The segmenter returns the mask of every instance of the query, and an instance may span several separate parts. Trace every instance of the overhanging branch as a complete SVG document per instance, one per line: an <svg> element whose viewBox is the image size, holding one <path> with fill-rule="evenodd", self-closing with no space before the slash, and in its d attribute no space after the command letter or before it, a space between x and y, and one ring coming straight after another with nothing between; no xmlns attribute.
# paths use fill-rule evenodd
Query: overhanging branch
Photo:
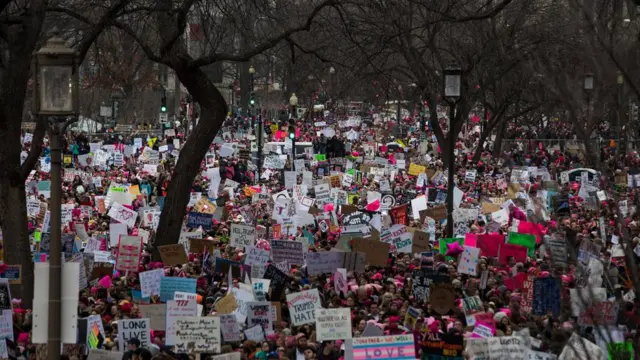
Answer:
<svg viewBox="0 0 640 360"><path fill-rule="evenodd" d="M257 55L273 47L286 38L295 33L310 30L312 24L316 17L324 8L337 5L337 0L326 0L315 8L308 17L305 24L291 28L275 36L268 39L261 44L247 51L238 54L228 53L218 53L192 60L188 62L188 67L192 68L205 66L216 62L223 61L244 62Z"/></svg>

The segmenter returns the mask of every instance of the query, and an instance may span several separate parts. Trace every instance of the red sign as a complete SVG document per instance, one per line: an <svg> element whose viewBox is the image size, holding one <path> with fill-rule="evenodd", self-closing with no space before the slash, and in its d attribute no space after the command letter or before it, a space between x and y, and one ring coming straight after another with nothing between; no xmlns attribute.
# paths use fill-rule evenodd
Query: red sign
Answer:
<svg viewBox="0 0 640 360"><path fill-rule="evenodd" d="M583 326L602 325L606 326L611 325L616 325L619 306L617 302L602 301L594 304L581 313L578 319L578 325Z"/></svg>
<svg viewBox="0 0 640 360"><path fill-rule="evenodd" d="M476 244L477 242L477 247L481 249L481 256L492 257L497 257L499 252L499 246L504 243L504 235L496 234L485 234L481 235L477 235Z"/></svg>
<svg viewBox="0 0 640 360"><path fill-rule="evenodd" d="M499 251L499 256L498 256L500 264L508 265L508 258L513 257L516 262L526 262L528 249L525 247L519 245L509 244L500 244Z"/></svg>

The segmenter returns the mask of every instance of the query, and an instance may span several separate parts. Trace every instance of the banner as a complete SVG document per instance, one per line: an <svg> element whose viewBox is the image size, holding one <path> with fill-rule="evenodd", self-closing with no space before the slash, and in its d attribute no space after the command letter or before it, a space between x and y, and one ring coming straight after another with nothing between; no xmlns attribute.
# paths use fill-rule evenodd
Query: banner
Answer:
<svg viewBox="0 0 640 360"><path fill-rule="evenodd" d="M559 316L561 308L561 291L559 283L559 279L553 278L538 278L534 280L532 314L541 316L546 315L548 311L552 312L554 316Z"/></svg>
<svg viewBox="0 0 640 360"><path fill-rule="evenodd" d="M414 337L410 334L408 335L384 336L355 338L352 340L353 352L353 360L368 360L372 359L381 360L404 359L416 359Z"/></svg>

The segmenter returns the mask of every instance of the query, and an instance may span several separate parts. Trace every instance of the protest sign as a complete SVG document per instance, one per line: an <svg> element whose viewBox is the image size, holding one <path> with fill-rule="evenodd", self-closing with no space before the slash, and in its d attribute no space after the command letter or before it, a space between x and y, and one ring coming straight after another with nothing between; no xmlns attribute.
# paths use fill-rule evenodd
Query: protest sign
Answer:
<svg viewBox="0 0 640 360"><path fill-rule="evenodd" d="M578 318L578 325L583 326L612 326L617 324L618 313L619 307L619 303L607 301L599 301L588 307L582 312Z"/></svg>
<svg viewBox="0 0 640 360"><path fill-rule="evenodd" d="M483 310L482 305L482 301L479 296L473 296L471 297L465 297L463 300L463 310L465 314L468 327L469 326L474 326L476 321L473 314L477 313Z"/></svg>
<svg viewBox="0 0 640 360"><path fill-rule="evenodd" d="M164 269L156 269L154 270L146 271L139 274L141 290L141 294L143 298L147 298L156 295L160 295L160 286L161 278L164 277Z"/></svg>
<svg viewBox="0 0 640 360"><path fill-rule="evenodd" d="M151 345L151 340L149 319L122 319L118 321L118 337L121 349L125 349L127 342L131 339L137 339L141 342L141 347L145 347Z"/></svg>
<svg viewBox="0 0 640 360"><path fill-rule="evenodd" d="M246 246L250 246L254 245L256 237L256 231L255 227L247 225L231 224L230 245L237 248L242 248Z"/></svg>
<svg viewBox="0 0 640 360"><path fill-rule="evenodd" d="M177 328L175 324L175 320L182 317L193 317L198 316L197 309L197 300L168 300L166 306L166 338L165 343L168 345L174 345L176 341L176 334Z"/></svg>
<svg viewBox="0 0 640 360"><path fill-rule="evenodd" d="M315 323L316 316L315 311L321 308L321 300L317 289L314 289L286 295L287 305L290 311L290 315L294 326L298 326L309 323Z"/></svg>
<svg viewBox="0 0 640 360"><path fill-rule="evenodd" d="M240 330L240 328L234 315L229 314L220 316L221 327L221 331L222 337L225 342L238 342L243 340L243 334Z"/></svg>
<svg viewBox="0 0 640 360"><path fill-rule="evenodd" d="M237 307L232 313L236 318L239 323L244 323L248 315L248 310L247 303L255 301L252 289L248 291L236 288L232 288L231 290L237 304Z"/></svg>
<svg viewBox="0 0 640 360"><path fill-rule="evenodd" d="M172 244L168 245L158 246L158 251L161 257L164 264L167 265L185 264L189 262L188 256L187 256L185 248L182 244Z"/></svg>
<svg viewBox="0 0 640 360"><path fill-rule="evenodd" d="M134 227L138 215L136 211L129 209L118 203L114 202L111 207L107 215L116 221L127 225L127 227L132 228Z"/></svg>
<svg viewBox="0 0 640 360"><path fill-rule="evenodd" d="M487 339L489 358L494 359L526 360L528 359L528 350L524 345L524 341L522 337L514 336L504 336L500 337L491 337Z"/></svg>
<svg viewBox="0 0 640 360"><path fill-rule="evenodd" d="M406 335L385 336L365 337L355 338L352 340L353 354L353 360L371 359L380 360L405 359L412 359L416 358L414 338L412 334Z"/></svg>
<svg viewBox="0 0 640 360"><path fill-rule="evenodd" d="M234 296L232 292L226 295L215 304L215 309L217 313L222 314L230 314L237 309L238 305Z"/></svg>
<svg viewBox="0 0 640 360"><path fill-rule="evenodd" d="M244 331L244 333L248 341L249 340L254 341L259 343L263 341L264 341L265 337L264 336L264 330L261 326L257 325Z"/></svg>
<svg viewBox="0 0 640 360"><path fill-rule="evenodd" d="M534 254L536 242L536 238L534 235L526 234L522 234L514 232L510 232L508 238L506 242L508 244L519 245L524 247L528 249L527 256L533 256Z"/></svg>
<svg viewBox="0 0 640 360"><path fill-rule="evenodd" d="M150 329L154 330L165 331L166 329L166 304L139 304L139 310L141 314L144 318L148 318L150 323Z"/></svg>
<svg viewBox="0 0 640 360"><path fill-rule="evenodd" d="M116 260L116 270L123 271L137 272L140 264L140 256L142 249L142 241L140 236L129 236L121 235L118 245L118 252Z"/></svg>
<svg viewBox="0 0 640 360"><path fill-rule="evenodd" d="M380 241L376 241L371 239L366 239L358 238L352 240L352 250L356 252L361 252L366 254L366 260L367 264L375 266L386 266L389 256L390 248L390 244L387 244Z"/></svg>
<svg viewBox="0 0 640 360"><path fill-rule="evenodd" d="M173 299L176 291L180 291L190 293L196 293L196 278L166 277L162 277L160 285L160 300L165 302Z"/></svg>
<svg viewBox="0 0 640 360"><path fill-rule="evenodd" d="M266 301L259 301L255 302L246 302L247 310L247 327L251 328L252 327L258 325L262 327L266 331L273 331L273 325L271 313L271 303Z"/></svg>
<svg viewBox="0 0 640 360"><path fill-rule="evenodd" d="M490 257L498 257L499 253L500 245L504 243L504 235L498 234L482 234L477 236L477 240L476 246L481 249L481 256Z"/></svg>
<svg viewBox="0 0 640 360"><path fill-rule="evenodd" d="M429 301L433 309L438 313L442 315L446 315L454 308L456 295L452 284L435 284L431 285L431 289L430 294Z"/></svg>
<svg viewBox="0 0 640 360"><path fill-rule="evenodd" d="M346 339L352 339L351 320L350 308L333 308L331 309L317 309L316 314L316 322L317 340L322 341Z"/></svg>
<svg viewBox="0 0 640 360"><path fill-rule="evenodd" d="M199 212L195 212L191 211L193 212L189 212L187 219L187 228L195 229L200 227L204 230L209 230L212 228L212 224L213 214L203 213Z"/></svg>
<svg viewBox="0 0 640 360"><path fill-rule="evenodd" d="M304 265L304 259L302 243L293 241L271 240L271 253L273 261L277 263L286 262L293 265Z"/></svg>
<svg viewBox="0 0 640 360"><path fill-rule="evenodd" d="M267 265L268 260L269 262L270 255L269 251L258 248L254 246L246 246L245 248L246 252L246 256L243 264L250 265L263 265L261 266Z"/></svg>
<svg viewBox="0 0 640 360"><path fill-rule="evenodd" d="M559 284L559 280L555 278L536 278L534 282L532 310L532 315L546 315L548 311L552 312L554 316L559 316L561 304L561 288Z"/></svg>
<svg viewBox="0 0 640 360"><path fill-rule="evenodd" d="M608 356L608 360L619 359L634 359L634 351L632 342L619 342L617 343L611 343L607 344Z"/></svg>
<svg viewBox="0 0 640 360"><path fill-rule="evenodd" d="M178 317L174 319L175 329L175 353L185 353L220 352L221 343L220 328L220 317Z"/></svg>
<svg viewBox="0 0 640 360"><path fill-rule="evenodd" d="M605 357L604 351L597 345L581 337L575 332L574 331L557 360L595 359L604 359Z"/></svg>
<svg viewBox="0 0 640 360"><path fill-rule="evenodd" d="M469 246L465 246L461 257L458 266L458 272L464 274L475 276L477 275L477 266L479 258L480 250L481 249Z"/></svg>
<svg viewBox="0 0 640 360"><path fill-rule="evenodd" d="M89 354L87 360L120 360L124 357L124 353L122 352L113 351L93 348L89 350Z"/></svg>
<svg viewBox="0 0 640 360"><path fill-rule="evenodd" d="M253 292L255 297L257 301L266 301L266 294L268 293L271 280L267 279L255 278L253 278L251 282L252 282Z"/></svg>
<svg viewBox="0 0 640 360"><path fill-rule="evenodd" d="M458 359L462 358L463 344L463 340L462 335L459 335L447 333L441 333L427 332L423 338L422 343L423 358L443 358Z"/></svg>
<svg viewBox="0 0 640 360"><path fill-rule="evenodd" d="M547 243L550 251L552 264L561 267L566 268L568 264L567 261L567 255L568 255L566 242L563 234L555 233L548 239Z"/></svg>
<svg viewBox="0 0 640 360"><path fill-rule="evenodd" d="M520 308L522 312L526 314L531 314L532 308L534 289L533 284L534 280L534 276L529 274L523 283L522 292L520 303Z"/></svg>
<svg viewBox="0 0 640 360"><path fill-rule="evenodd" d="M498 263L505 265L509 264L508 259L512 257L517 262L526 263L528 248L519 245L509 244L504 244L500 244L499 246Z"/></svg>

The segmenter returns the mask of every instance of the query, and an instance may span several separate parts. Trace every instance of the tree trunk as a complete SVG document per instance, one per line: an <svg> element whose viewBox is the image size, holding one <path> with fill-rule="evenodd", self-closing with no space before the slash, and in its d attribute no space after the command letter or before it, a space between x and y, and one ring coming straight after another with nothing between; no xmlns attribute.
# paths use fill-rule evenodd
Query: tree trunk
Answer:
<svg viewBox="0 0 640 360"><path fill-rule="evenodd" d="M496 135L496 139L494 143L493 154L491 155L495 158L499 158L501 156L502 148L502 142L504 134L504 132L506 129L507 122L503 122L499 127Z"/></svg>
<svg viewBox="0 0 640 360"><path fill-rule="evenodd" d="M175 63L173 67L180 81L199 104L201 108L200 120L189 137L181 150L180 156L173 173L164 206L156 233L155 243L157 246L177 243L179 238L187 205L190 197L190 190L194 179L201 170L201 161L209 149L210 145L226 119L227 107L224 97L200 69L187 68Z"/></svg>

